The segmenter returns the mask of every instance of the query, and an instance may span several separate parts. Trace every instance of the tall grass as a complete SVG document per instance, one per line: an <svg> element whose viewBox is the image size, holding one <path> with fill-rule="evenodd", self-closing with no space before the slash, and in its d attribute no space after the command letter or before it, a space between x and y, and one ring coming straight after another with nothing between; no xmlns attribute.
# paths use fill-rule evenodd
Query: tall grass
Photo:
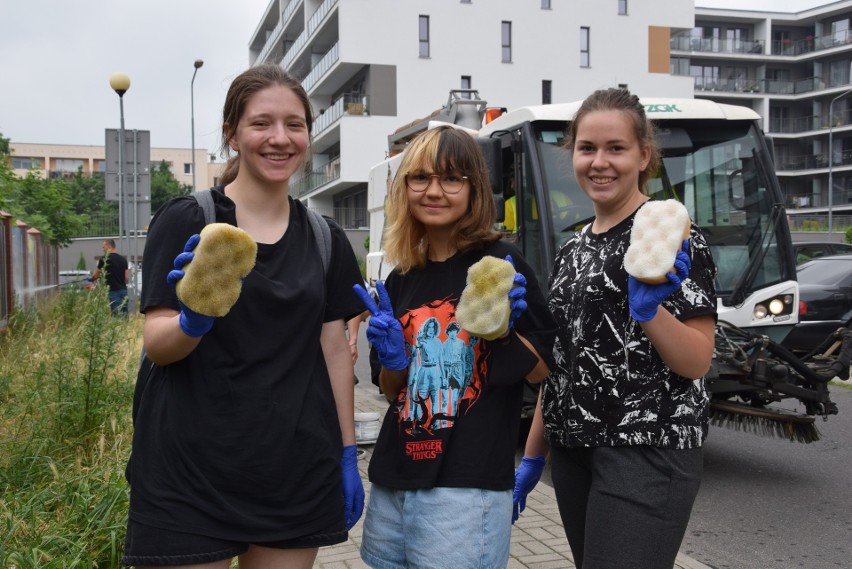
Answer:
<svg viewBox="0 0 852 569"><path fill-rule="evenodd" d="M141 337L141 319L111 317L105 286L92 291L64 291L45 301L40 307L16 311L0 340L0 561L3 567L23 568L120 567L126 521L128 490L123 474L130 446L130 408Z"/></svg>

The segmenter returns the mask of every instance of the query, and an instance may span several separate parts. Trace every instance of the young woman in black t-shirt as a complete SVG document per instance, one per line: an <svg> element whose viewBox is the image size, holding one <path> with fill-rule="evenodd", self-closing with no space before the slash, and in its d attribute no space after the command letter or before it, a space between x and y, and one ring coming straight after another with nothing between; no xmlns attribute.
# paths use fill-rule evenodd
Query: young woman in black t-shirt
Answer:
<svg viewBox="0 0 852 569"><path fill-rule="evenodd" d="M370 566L430 569L437 567L505 567L508 561L511 524L514 457L521 412L523 380L540 382L548 372L555 325L531 269L515 246L503 241L493 228L495 208L482 152L470 134L450 127L437 127L418 136L407 147L389 194L384 247L386 258L396 266L384 284L377 283L378 305L362 290L365 304L372 312L366 334L381 361L380 384L390 403L369 466L371 492L364 523L361 556ZM513 259L518 286L508 293L513 307L512 325L503 337L490 341L476 338L459 324L454 314L464 288L469 267L486 256Z"/></svg>
<svg viewBox="0 0 852 569"><path fill-rule="evenodd" d="M212 189L216 221L241 227L258 243L255 267L242 281L240 297L223 318L199 315L180 303L174 291L206 220L200 206L192 197L177 198L162 206L151 223L145 251L145 282L140 306L145 315L144 343L148 358L155 364L138 382L134 399L134 440L127 475L132 489L124 563L140 567L170 565L226 569L237 555L243 568L285 567L300 569L312 568L318 547L343 542L362 512L364 493L356 462L353 363L344 333L344 322L364 310L351 287L362 280L356 259L343 230L330 219L331 254L327 270L305 207L289 196L289 179L304 168L312 123L310 103L302 86L275 64L263 64L240 74L231 84L223 111L223 150L238 154L229 161L220 186Z"/></svg>

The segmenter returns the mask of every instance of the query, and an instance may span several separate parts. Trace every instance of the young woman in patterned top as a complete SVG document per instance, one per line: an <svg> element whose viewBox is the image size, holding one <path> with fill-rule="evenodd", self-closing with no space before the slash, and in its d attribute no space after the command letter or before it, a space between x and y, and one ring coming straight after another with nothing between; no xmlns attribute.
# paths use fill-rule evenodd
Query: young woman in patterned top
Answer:
<svg viewBox="0 0 852 569"><path fill-rule="evenodd" d="M516 473L515 505L520 505L539 478L548 446L551 454L553 483L566 534L578 568L672 568L700 485L702 466L701 446L707 434L709 402L702 377L709 369L714 348L715 304L715 267L702 233L694 224L666 284L648 285L629 277L623 266L635 214L647 200L645 185L661 163L652 128L637 97L622 89L606 89L588 96L571 123L567 144L572 151L576 179L595 207L595 220L569 239L558 253L550 279L548 304L558 323L554 373L545 381L523 461Z"/></svg>

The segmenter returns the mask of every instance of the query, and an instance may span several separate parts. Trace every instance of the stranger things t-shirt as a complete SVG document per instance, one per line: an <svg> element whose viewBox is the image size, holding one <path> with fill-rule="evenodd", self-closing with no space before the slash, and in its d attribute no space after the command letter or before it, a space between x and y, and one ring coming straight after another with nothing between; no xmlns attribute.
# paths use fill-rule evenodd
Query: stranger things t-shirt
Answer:
<svg viewBox="0 0 852 569"><path fill-rule="evenodd" d="M512 331L507 340L485 341L470 334L459 325L455 317L455 310L465 285L468 268L486 255L503 258L511 253L517 271L527 278L527 307L513 327L533 344L547 362L550 356L555 332L555 324L546 306L542 292L532 270L514 245L499 241L478 250L458 254L443 262L431 262L404 275L393 272L385 284L397 317L403 329L409 363L406 385L388 409L369 467L370 481L396 490L437 487L471 487L498 490L511 489L514 483L514 457L522 405L523 379L536 365L537 358Z"/></svg>

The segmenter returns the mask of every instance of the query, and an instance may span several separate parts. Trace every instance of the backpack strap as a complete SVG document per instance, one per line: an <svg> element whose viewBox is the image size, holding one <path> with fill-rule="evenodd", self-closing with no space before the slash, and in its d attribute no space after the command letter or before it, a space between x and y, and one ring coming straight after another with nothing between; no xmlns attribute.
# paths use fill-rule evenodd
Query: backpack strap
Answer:
<svg viewBox="0 0 852 569"><path fill-rule="evenodd" d="M319 248L324 272L327 276L330 263L332 245L331 236L331 232L328 223L322 215L313 210L306 208L307 214L314 236L317 241Z"/></svg>
<svg viewBox="0 0 852 569"><path fill-rule="evenodd" d="M191 194L196 200L204 213L205 224L215 223L215 211L213 197L210 189L200 190Z"/></svg>

